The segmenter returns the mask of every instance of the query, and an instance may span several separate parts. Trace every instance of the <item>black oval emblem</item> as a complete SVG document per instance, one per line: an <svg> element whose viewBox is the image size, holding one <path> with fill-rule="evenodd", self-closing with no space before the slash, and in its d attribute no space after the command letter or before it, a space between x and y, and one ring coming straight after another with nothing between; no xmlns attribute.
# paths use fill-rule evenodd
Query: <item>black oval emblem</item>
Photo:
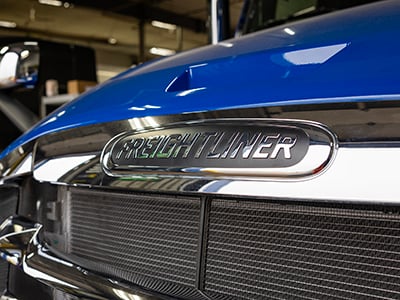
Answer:
<svg viewBox="0 0 400 300"><path fill-rule="evenodd" d="M102 158L103 167L108 175L124 176L133 172L142 172L147 175L150 171L154 175L171 175L176 172L189 174L200 173L222 175L282 176L284 169L288 172L285 176L304 175L326 164L333 154L335 138L327 129L314 123L303 121L259 120L215 120L205 122L178 124L159 129L150 130L139 132L126 132L116 137L109 142L103 151ZM319 161L302 167L302 162L308 161L307 157L314 146L319 146L319 151L325 152L323 162L320 154L315 158ZM295 170L299 164L303 170Z"/></svg>

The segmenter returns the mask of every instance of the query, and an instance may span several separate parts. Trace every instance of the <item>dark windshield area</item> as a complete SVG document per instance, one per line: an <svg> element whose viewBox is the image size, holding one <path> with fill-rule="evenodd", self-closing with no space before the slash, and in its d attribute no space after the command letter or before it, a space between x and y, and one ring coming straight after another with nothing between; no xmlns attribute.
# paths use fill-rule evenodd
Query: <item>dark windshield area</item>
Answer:
<svg viewBox="0 0 400 300"><path fill-rule="evenodd" d="M250 33L256 31L266 28L271 27L301 19L352 7L378 1L380 0L250 0L248 4L243 26L242 30L242 34Z"/></svg>

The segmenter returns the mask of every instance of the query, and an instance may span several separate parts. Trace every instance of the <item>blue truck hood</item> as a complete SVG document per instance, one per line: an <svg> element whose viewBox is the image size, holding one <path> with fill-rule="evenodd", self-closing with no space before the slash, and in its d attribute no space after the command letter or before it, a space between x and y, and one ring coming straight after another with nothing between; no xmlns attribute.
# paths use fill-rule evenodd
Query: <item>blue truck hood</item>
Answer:
<svg viewBox="0 0 400 300"><path fill-rule="evenodd" d="M380 2L322 16L262 31L215 45L201 48L143 65L127 71L86 93L56 111L19 138L0 155L0 159L17 147L42 135L74 127L138 117L166 115L248 107L351 101L390 100L400 99L400 78L398 74L400 67L400 42L398 38L398 30L400 26L400 1L394 0Z"/></svg>

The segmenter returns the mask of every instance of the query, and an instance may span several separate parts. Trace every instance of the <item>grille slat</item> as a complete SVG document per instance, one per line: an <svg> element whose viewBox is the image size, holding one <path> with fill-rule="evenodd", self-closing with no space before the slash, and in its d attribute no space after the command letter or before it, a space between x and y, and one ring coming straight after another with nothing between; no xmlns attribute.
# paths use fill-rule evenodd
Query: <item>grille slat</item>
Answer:
<svg viewBox="0 0 400 300"><path fill-rule="evenodd" d="M178 229L187 228L191 228L199 223L195 222L189 222L182 220L170 218L167 214L166 218L169 222L162 222L154 220L152 221L140 220L140 224L135 227L152 228L158 230L164 226L168 226L169 229L173 231L174 227L176 231L182 231ZM90 214L86 215L83 213L76 213L75 216L79 218L79 217L83 219L81 224L85 224L85 219L87 219L89 225L94 222L98 221L99 214L95 215L96 214ZM109 220L108 222L110 226L125 226L130 229L131 222L118 221L118 217L116 220ZM172 221L175 222L177 223L172 223ZM103 212L104 214L107 212Z"/></svg>
<svg viewBox="0 0 400 300"><path fill-rule="evenodd" d="M371 249L363 249L359 247L339 247L335 244L315 243L303 242L300 240L294 240L284 239L280 240L276 238L258 242L249 239L245 246L238 244L242 240L226 240L227 234L220 235L225 237L215 244L225 245L227 247L231 245L230 251L236 252L247 251L262 252L260 248L265 247L269 252L283 253L281 245L282 240L287 241L286 249L293 251L307 251L308 255L302 254L303 256L320 255L325 255L326 260L340 261L341 263L352 262L356 264L374 266L376 267L383 266L396 270L400 270L400 259L397 252L390 251L386 251ZM336 259L337 253L341 253L340 260ZM285 252L293 255L293 252L289 252ZM374 255L377 253L381 254L378 256Z"/></svg>
<svg viewBox="0 0 400 300"><path fill-rule="evenodd" d="M299 262L308 265L313 269L323 268L327 272L328 268L331 268L333 274L344 270L348 271L354 271L356 275L360 272L367 274L377 274L388 277L384 280L391 280L392 277L398 280L398 276L385 273L379 273L378 271L382 264L380 264L383 260L369 257L370 263L367 260L360 263L353 260L335 259L324 257L325 260L323 266L319 263L313 263L313 259L319 256L312 256L313 250L309 249L303 248L309 254L299 254L295 252L271 250L270 245L265 245L269 248L267 250L261 251L251 247L242 248L237 246L235 250L228 249L224 250L220 248L210 247L211 250L218 251L220 256L230 258L234 254L240 255L244 253L248 252L247 257L245 261L253 261L258 263L259 256L278 257L284 257L287 262ZM394 267L400 263L397 261L393 261L394 266L389 261L387 264L387 268L391 270L395 273L400 271L399 267ZM353 263L354 269L344 268L340 265L347 265L348 263ZM374 272L368 272L364 267L369 267L374 268ZM217 243L223 246L221 247L228 248L228 243ZM282 245L272 245L275 247L282 248ZM342 258L343 254L339 256Z"/></svg>
<svg viewBox="0 0 400 300"><path fill-rule="evenodd" d="M109 256L114 253L119 255L117 256L121 258L125 257L121 254L121 247L130 247L134 250L142 249L147 251L148 257L144 258L140 256L140 260L150 259L152 255L157 256L161 259L167 260L178 260L180 257L182 261L186 261L191 258L196 254L195 248L191 254L184 254L178 253L173 257L164 258L166 257L160 253L166 251L170 251L179 250L179 248L173 247L169 247L168 245L164 245L164 247L155 249L154 246L158 246L158 244L147 244L154 247L147 247L143 246L138 249L136 249L135 245L131 244L128 245L124 243L120 242L115 242L114 246L109 246ZM73 243L74 241L79 242L84 242L88 244L88 246L93 245L91 246L96 246L102 240L98 238L91 238L89 235L84 238L74 238ZM88 250L86 248L86 252L91 252L96 253L98 249ZM77 249L77 251L82 251L82 249ZM131 253L130 257L135 257Z"/></svg>
<svg viewBox="0 0 400 300"><path fill-rule="evenodd" d="M139 256L130 256L128 260L128 258L121 257L117 251L108 254L106 258L98 258L97 260L98 262L109 263L110 259L115 261L114 267L124 267L133 259L137 259L138 261L134 263L136 264L130 268L134 269L136 273L149 276L153 276L157 278L165 279L165 277L160 275L160 270L165 272L169 272L174 268L181 266L175 263L174 264L170 263L166 260L162 261L164 262L163 266L158 266L158 271L153 271L154 264L159 262L159 260L152 260L148 258L144 259L143 257ZM195 269L188 268L186 272L184 271L177 271L174 275L170 274L170 276L177 280L186 280L187 282L187 277L192 275L194 273ZM86 250L82 250L79 256L86 258L92 258L95 253L94 251Z"/></svg>
<svg viewBox="0 0 400 300"><path fill-rule="evenodd" d="M292 297L360 299L367 297L386 299L400 298L400 268L399 217L397 213L369 210L311 206L285 205L249 200L238 201L226 199L214 199L211 204L204 290L213 297L220 299L261 299L270 293L275 297L280 293L289 293Z"/></svg>

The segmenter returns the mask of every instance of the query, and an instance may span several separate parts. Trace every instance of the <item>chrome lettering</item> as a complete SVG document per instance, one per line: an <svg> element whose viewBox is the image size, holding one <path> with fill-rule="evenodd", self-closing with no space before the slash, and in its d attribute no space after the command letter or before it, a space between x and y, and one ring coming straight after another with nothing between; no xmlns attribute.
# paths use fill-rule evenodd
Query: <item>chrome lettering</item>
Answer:
<svg viewBox="0 0 400 300"><path fill-rule="evenodd" d="M237 138L241 133L239 132L235 132L235 133L231 135L230 139L227 141L226 145L227 145L225 149L221 152L220 158L226 158L228 155Z"/></svg>
<svg viewBox="0 0 400 300"><path fill-rule="evenodd" d="M291 159L293 149L297 142L298 138L294 135L275 134L258 132L232 131L228 133L223 131L214 131L212 132L203 132L163 135L132 138L120 141L116 146L115 159L118 160L122 159L126 160L135 159L163 159L178 158L182 159L186 158L219 159L276 159L280 156L285 159Z"/></svg>
<svg viewBox="0 0 400 300"><path fill-rule="evenodd" d="M233 151L231 152L230 157L232 159L236 158L240 150L242 149L242 158L248 159L255 145L261 134L261 133L254 134L250 139L249 133L242 133L236 143L236 140L235 142L235 146Z"/></svg>
<svg viewBox="0 0 400 300"><path fill-rule="evenodd" d="M156 152L158 147L162 141L164 137L162 136L157 136L153 137L149 137L141 150L141 151L138 156L138 158L153 158Z"/></svg>
<svg viewBox="0 0 400 300"><path fill-rule="evenodd" d="M272 159L276 159L281 149L282 150L283 150L285 159L290 159L291 157L291 148L296 144L297 140L297 138L289 137L282 137L278 142L275 147L272 153L270 158Z"/></svg>
<svg viewBox="0 0 400 300"><path fill-rule="evenodd" d="M216 132L206 132L202 134L203 139L200 145L200 146L196 152L194 156L194 158L199 158L201 155L208 142L209 142L212 137L217 136L218 133Z"/></svg>
<svg viewBox="0 0 400 300"><path fill-rule="evenodd" d="M116 157L118 161L125 152L125 154L124 158L127 159L128 159L132 157L136 158L139 150L142 145L144 144L145 140L144 138L138 138L136 139L132 139L128 141L125 142L122 148L117 154Z"/></svg>
<svg viewBox="0 0 400 300"><path fill-rule="evenodd" d="M187 158L189 154L189 153L192 149L192 148L197 141L200 135L200 133L196 133L190 140L191 134L186 133L178 144L174 153L172 156L173 158L177 158L182 149L183 150L184 150L181 157L183 158Z"/></svg>
<svg viewBox="0 0 400 300"><path fill-rule="evenodd" d="M166 138L166 140L163 146L160 150L156 155L157 158L170 158L176 146L178 141L182 138L182 135L178 134L172 134Z"/></svg>
<svg viewBox="0 0 400 300"><path fill-rule="evenodd" d="M211 150L207 153L206 157L210 159L218 159L220 157L220 153L218 153L217 154L216 149L221 142L225 134L226 133L222 132L218 134L215 140L215 141L211 147Z"/></svg>
<svg viewBox="0 0 400 300"><path fill-rule="evenodd" d="M263 137L261 141L258 145L253 155L253 158L259 158L264 159L268 158L269 154L269 152L267 152L264 150L271 149L274 144L274 143L269 141L274 140L275 140L279 138L280 136L280 134L276 134L278 135L271 135L273 136L268 135Z"/></svg>

